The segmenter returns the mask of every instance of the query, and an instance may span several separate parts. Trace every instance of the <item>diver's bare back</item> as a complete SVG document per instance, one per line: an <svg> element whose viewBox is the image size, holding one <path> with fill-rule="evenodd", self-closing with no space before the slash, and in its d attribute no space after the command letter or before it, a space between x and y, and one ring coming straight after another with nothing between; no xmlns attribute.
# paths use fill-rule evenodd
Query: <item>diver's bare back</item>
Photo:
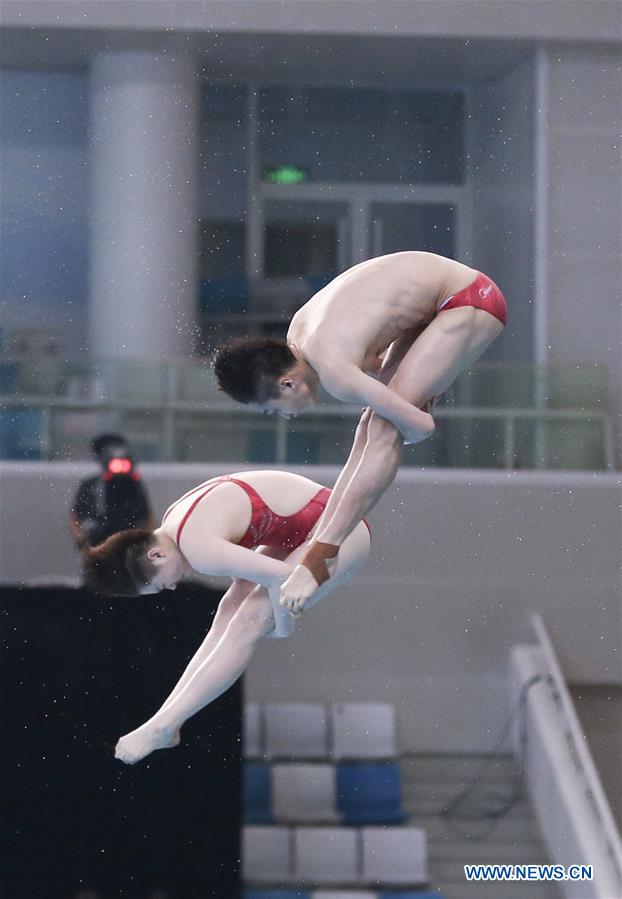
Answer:
<svg viewBox="0 0 622 899"><path fill-rule="evenodd" d="M295 346L314 369L326 359L352 362L362 369L373 368L375 359L381 355L393 341L406 332L425 326L432 320L438 307L444 300L468 287L478 274L475 270L453 260L432 253L409 251L382 256L360 263L338 276L309 300L294 316L287 334L287 341Z"/></svg>

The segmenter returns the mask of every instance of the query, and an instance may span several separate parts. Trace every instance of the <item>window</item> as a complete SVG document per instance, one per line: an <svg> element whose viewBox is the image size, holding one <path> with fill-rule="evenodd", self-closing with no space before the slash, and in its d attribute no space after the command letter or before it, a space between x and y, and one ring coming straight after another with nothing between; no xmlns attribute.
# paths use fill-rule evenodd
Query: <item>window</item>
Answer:
<svg viewBox="0 0 622 899"><path fill-rule="evenodd" d="M463 178L463 96L461 92L410 90L269 87L260 90L259 98L260 167L291 166L307 171L311 181L439 183L460 184Z"/></svg>

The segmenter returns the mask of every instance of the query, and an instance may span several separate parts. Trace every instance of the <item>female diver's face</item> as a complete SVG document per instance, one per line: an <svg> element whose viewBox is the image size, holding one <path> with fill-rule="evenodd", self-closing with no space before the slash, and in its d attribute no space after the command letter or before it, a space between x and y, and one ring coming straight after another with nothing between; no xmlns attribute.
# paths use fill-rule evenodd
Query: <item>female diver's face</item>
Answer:
<svg viewBox="0 0 622 899"><path fill-rule="evenodd" d="M168 548L164 550L156 546L148 551L148 558L156 567L156 572L147 586L141 591L141 595L158 593L163 590L174 590L186 572L187 566L183 557L179 552Z"/></svg>

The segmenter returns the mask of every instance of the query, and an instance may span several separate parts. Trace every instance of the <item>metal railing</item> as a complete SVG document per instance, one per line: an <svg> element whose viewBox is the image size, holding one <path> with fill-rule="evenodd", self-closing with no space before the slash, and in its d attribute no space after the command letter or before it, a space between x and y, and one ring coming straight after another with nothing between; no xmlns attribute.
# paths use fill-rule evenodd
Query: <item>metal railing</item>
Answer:
<svg viewBox="0 0 622 899"><path fill-rule="evenodd" d="M88 455L88 436L100 430L123 430L136 445L145 461L195 461L187 445L205 461L245 461L281 464L304 461L338 464L345 459L360 409L324 397L321 405L305 412L295 423L261 416L237 405L218 390L209 363L200 359L159 363L148 362L30 360L0 358L4 378L0 390L5 458L55 459ZM469 467L611 470L614 466L614 440L606 399L606 385L594 380L591 370L574 368L538 370L531 365L482 365L461 376L435 410L435 417L442 425L431 440L405 451L405 464ZM237 449L217 437L228 431ZM309 445L304 458L299 457L305 439Z"/></svg>

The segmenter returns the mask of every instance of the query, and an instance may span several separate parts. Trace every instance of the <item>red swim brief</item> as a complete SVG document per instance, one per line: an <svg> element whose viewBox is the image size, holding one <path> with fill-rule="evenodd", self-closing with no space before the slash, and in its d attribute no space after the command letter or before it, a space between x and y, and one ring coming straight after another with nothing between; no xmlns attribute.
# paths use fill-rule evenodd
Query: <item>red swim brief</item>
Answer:
<svg viewBox="0 0 622 899"><path fill-rule="evenodd" d="M481 309L493 315L505 326L507 318L507 305L504 297L497 285L484 274L478 273L477 277L466 289L444 301L437 310L437 314L449 309L468 306Z"/></svg>

